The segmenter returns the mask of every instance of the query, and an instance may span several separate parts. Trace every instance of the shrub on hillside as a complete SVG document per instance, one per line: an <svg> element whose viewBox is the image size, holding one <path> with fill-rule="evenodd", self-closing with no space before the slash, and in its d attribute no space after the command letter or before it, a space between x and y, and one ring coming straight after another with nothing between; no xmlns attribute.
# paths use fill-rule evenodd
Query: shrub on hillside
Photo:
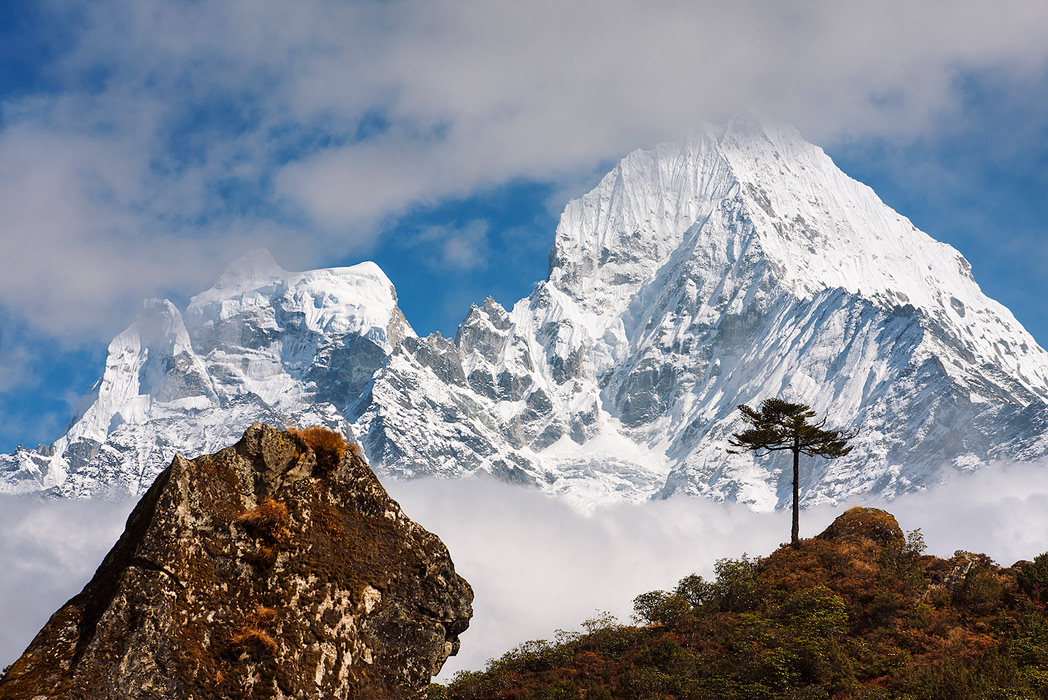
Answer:
<svg viewBox="0 0 1048 700"><path fill-rule="evenodd" d="M1048 604L1048 552L1039 555L1031 562L1023 562L1022 566L1017 566L1018 570L1016 578L1020 590L1032 598L1044 604Z"/></svg>

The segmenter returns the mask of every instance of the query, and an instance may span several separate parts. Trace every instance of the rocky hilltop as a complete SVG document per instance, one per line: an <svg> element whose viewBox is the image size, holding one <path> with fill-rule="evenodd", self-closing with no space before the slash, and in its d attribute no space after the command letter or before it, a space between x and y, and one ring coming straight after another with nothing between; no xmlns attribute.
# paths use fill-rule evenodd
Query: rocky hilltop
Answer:
<svg viewBox="0 0 1048 700"><path fill-rule="evenodd" d="M921 232L789 127L740 118L689 138L629 154L588 193L568 204L556 230L547 279L509 309L490 299L468 311L454 338L415 335L398 308L391 283L374 264L301 273L284 271L263 251L235 262L214 287L193 298L184 314L167 301L150 301L138 320L111 344L105 372L65 432L52 446L0 455L0 492L40 491L74 497L143 491L176 451L196 453L222 445L252 421L319 423L357 436L375 470L400 478L488 475L542 489L585 509L603 503L690 494L770 509L790 502L790 471L787 462L726 453L727 439L739 427L737 405L775 397L808 404L839 427L861 429L848 458L814 463L801 478L802 504L836 503L860 493L889 497L926 487L954 471L974 470L996 459L1032 460L1048 454L1048 356L1007 309L982 293L961 253Z"/></svg>
<svg viewBox="0 0 1048 700"><path fill-rule="evenodd" d="M190 461L178 455L147 492L128 519L126 530L85 588L54 615L0 682L0 698L113 698L365 698L386 699L423 698L430 678L458 648L458 635L469 625L473 590L457 573L441 540L411 521L386 493L361 457L339 434L316 428L285 432L254 423L235 446Z"/></svg>

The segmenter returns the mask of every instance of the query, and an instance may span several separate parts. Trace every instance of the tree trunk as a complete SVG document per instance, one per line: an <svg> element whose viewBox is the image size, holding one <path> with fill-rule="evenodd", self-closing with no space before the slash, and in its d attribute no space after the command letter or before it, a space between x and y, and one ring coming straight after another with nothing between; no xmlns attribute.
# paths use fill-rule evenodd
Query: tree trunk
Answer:
<svg viewBox="0 0 1048 700"><path fill-rule="evenodd" d="M791 546L795 549L799 548L799 456L800 452L799 445L795 443L793 450L793 490L792 517Z"/></svg>

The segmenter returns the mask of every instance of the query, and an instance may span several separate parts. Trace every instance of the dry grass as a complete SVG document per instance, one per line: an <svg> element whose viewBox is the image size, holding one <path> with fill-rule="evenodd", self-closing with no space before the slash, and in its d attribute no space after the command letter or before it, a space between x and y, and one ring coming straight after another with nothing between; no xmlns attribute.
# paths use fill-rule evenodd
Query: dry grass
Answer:
<svg viewBox="0 0 1048 700"><path fill-rule="evenodd" d="M256 508L245 512L235 518L236 523L247 528L254 536L277 542L286 534L289 517L287 507L283 504L269 497Z"/></svg>
<svg viewBox="0 0 1048 700"><path fill-rule="evenodd" d="M317 457L318 463L328 467L333 467L338 464L348 451L363 460L363 452L359 445L350 442L340 433L318 426L311 426L303 428L288 428L287 432L297 436L313 450Z"/></svg>
<svg viewBox="0 0 1048 700"><path fill-rule="evenodd" d="M253 614L249 619L255 624L261 626L267 626L271 624L275 621L278 611L274 608L257 605Z"/></svg>
<svg viewBox="0 0 1048 700"><path fill-rule="evenodd" d="M278 650L278 645L270 634L256 626L247 625L239 630L232 638L231 643L233 650L238 653L247 653L255 657L268 656L275 656Z"/></svg>

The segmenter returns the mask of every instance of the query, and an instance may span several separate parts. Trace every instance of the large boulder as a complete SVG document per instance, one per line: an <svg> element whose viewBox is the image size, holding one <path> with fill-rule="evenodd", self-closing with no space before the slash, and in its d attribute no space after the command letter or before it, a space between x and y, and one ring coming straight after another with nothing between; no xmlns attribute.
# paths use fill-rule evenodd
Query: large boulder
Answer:
<svg viewBox="0 0 1048 700"><path fill-rule="evenodd" d="M439 539L406 517L355 450L337 434L317 429L284 432L256 422L235 446L190 461L179 456L157 479L129 517L125 531L82 592L58 610L0 682L0 699L253 698L424 698L429 679L458 648L458 638L471 617L472 589L455 571L448 552Z"/></svg>

